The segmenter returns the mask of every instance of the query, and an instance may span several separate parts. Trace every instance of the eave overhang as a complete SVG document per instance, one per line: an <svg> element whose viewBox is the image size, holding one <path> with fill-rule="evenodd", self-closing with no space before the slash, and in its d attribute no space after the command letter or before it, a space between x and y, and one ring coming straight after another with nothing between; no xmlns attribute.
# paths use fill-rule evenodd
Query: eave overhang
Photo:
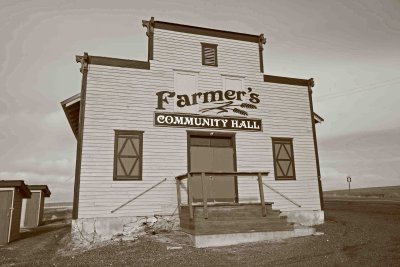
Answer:
<svg viewBox="0 0 400 267"><path fill-rule="evenodd" d="M61 102L61 105L63 109L71 128L76 138L77 138L79 130L79 123L80 103L80 93L77 94Z"/></svg>

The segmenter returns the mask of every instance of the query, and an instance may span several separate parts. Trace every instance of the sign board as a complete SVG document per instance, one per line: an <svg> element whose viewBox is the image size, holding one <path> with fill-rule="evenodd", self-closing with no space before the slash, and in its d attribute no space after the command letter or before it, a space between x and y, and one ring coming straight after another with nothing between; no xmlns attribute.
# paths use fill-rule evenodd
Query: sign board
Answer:
<svg viewBox="0 0 400 267"><path fill-rule="evenodd" d="M235 117L224 117L210 116L191 114L170 113L158 112L154 112L154 122L155 126L175 127L196 128L219 129L232 130L255 131L262 131L262 120L260 119L241 118Z"/></svg>
<svg viewBox="0 0 400 267"><path fill-rule="evenodd" d="M156 111L154 114L154 126L175 127L198 128L232 130L253 131L262 131L262 120L248 118L250 112L257 109L260 102L259 95L253 92L253 89L249 87L246 91L242 91L228 90L224 91L220 90L200 92L193 93L192 95L182 94L177 94L173 91L160 91L156 93L157 97L157 105L156 110L165 110L164 105L174 101L175 107L182 109L195 106L201 104L212 104L198 110L201 114L193 113L169 113ZM234 114L234 116L243 116L239 117L201 115L208 112L213 112L217 114Z"/></svg>

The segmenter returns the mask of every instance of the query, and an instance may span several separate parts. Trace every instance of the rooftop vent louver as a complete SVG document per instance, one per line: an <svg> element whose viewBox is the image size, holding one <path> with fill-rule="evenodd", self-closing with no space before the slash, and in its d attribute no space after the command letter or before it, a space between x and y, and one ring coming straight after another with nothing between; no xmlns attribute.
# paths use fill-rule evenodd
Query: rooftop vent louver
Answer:
<svg viewBox="0 0 400 267"><path fill-rule="evenodd" d="M204 65L213 66L217 66L217 45L213 44L202 43L202 64Z"/></svg>

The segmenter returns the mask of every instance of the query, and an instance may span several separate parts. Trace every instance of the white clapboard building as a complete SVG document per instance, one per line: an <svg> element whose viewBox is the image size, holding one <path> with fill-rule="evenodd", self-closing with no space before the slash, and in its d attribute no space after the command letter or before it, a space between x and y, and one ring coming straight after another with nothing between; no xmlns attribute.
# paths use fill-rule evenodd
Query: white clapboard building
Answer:
<svg viewBox="0 0 400 267"><path fill-rule="evenodd" d="M73 231L88 237L106 239L122 233L141 218L178 218L181 229L192 236L196 246L210 246L310 234L312 230L301 227L323 223L322 195L315 124L324 120L314 113L312 101L313 80L264 75L263 62L264 36L232 32L158 21L152 19L143 22L148 40L148 62L88 55L77 56L76 60L81 64L82 82L80 93L67 99L61 103L77 141L76 168L73 213Z"/></svg>

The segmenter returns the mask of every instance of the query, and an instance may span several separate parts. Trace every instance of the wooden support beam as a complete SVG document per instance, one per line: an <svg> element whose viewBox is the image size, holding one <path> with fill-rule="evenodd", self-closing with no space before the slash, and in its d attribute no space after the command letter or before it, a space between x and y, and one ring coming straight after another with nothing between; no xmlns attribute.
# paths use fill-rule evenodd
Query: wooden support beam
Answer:
<svg viewBox="0 0 400 267"><path fill-rule="evenodd" d="M181 184L180 180L176 179L176 183L177 195L178 209L179 215L181 218L181 195L180 184Z"/></svg>
<svg viewBox="0 0 400 267"><path fill-rule="evenodd" d="M190 218L192 221L194 217L193 205L192 202L193 202L192 187L192 179L191 174L188 174L188 192L188 202Z"/></svg>
<svg viewBox="0 0 400 267"><path fill-rule="evenodd" d="M266 215L266 209L264 195L262 179L262 177L261 173L258 173L258 179L259 189L260 197L262 208L262 216L265 217Z"/></svg>
<svg viewBox="0 0 400 267"><path fill-rule="evenodd" d="M205 181L205 174L203 171L201 175L202 188L203 206L204 218L207 219L208 219L208 215L207 196L207 187Z"/></svg>

